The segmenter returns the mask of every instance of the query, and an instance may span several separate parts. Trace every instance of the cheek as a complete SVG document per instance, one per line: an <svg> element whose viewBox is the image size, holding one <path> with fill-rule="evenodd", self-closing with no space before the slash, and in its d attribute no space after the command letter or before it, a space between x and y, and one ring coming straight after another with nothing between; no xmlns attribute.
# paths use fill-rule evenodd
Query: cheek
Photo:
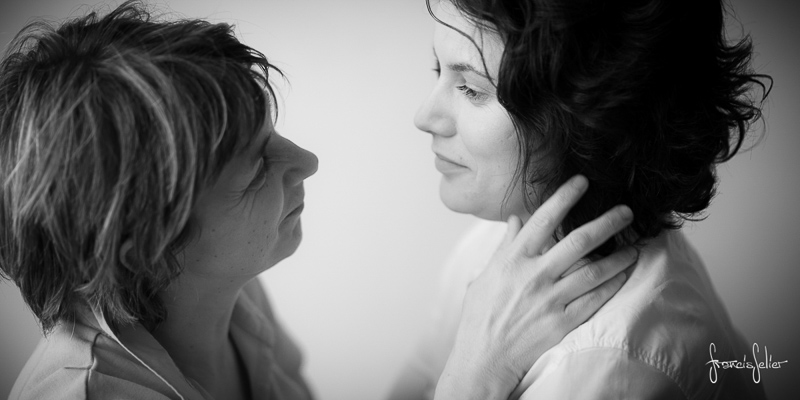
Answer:
<svg viewBox="0 0 800 400"><path fill-rule="evenodd" d="M494 185L500 185L506 187L515 173L518 157L518 143L513 125L508 118L495 118L487 123L481 124L477 122L471 125L471 129L465 130L462 136L462 140L472 159L477 179L489 181Z"/></svg>
<svg viewBox="0 0 800 400"><path fill-rule="evenodd" d="M286 207L292 205L293 197L294 192L284 186L284 175L272 176L265 186L259 192L254 205L250 225L260 232L260 236L268 246L272 242L279 239L283 230L285 217L288 211Z"/></svg>
<svg viewBox="0 0 800 400"><path fill-rule="evenodd" d="M266 235L274 235L277 230L280 223L283 209L284 201L283 191L280 183L273 180L268 183L258 194L253 205L253 212L249 222L255 230L262 232Z"/></svg>
<svg viewBox="0 0 800 400"><path fill-rule="evenodd" d="M518 193L520 184L512 194L508 192L516 170L518 155L518 143L513 125L503 110L501 114L495 113L488 118L476 112L473 118L465 120L458 131L463 149L471 170L469 174L453 179L443 179L440 189L440 194L445 204L454 211L469 213L481 218L496 220L506 219L509 210L515 213L519 212L522 196Z"/></svg>

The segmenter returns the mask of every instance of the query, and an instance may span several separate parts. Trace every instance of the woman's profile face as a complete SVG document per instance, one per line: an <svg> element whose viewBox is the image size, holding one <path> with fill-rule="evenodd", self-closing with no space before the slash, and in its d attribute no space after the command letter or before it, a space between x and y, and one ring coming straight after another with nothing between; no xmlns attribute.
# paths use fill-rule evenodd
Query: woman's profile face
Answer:
<svg viewBox="0 0 800 400"><path fill-rule="evenodd" d="M518 142L510 116L498 101L494 84L496 80L504 47L502 40L497 35L480 31L447 1L441 1L434 14L446 23L471 36L483 51L483 62L480 52L470 40L458 32L440 23L436 23L433 45L439 71L439 77L431 93L420 107L415 117L415 124L419 129L432 134L432 149L436 156L434 165L442 173L440 196L445 205L453 211L472 214L485 219L504 220L511 214L526 215L521 184L514 185L514 190L509 194L518 161Z"/></svg>
<svg viewBox="0 0 800 400"><path fill-rule="evenodd" d="M276 133L269 117L250 148L235 157L226 165L215 184L201 191L193 211L200 232L183 251L184 272L215 278L224 277L251 277L267 269L293 253L299 245L302 235L300 218L303 208L304 195L303 180L317 171L317 157L312 153L302 148Z"/></svg>

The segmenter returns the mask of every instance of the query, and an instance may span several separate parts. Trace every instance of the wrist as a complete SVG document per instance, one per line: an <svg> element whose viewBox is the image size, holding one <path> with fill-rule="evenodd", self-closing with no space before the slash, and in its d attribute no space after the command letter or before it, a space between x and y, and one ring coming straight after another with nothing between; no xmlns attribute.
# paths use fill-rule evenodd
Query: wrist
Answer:
<svg viewBox="0 0 800 400"><path fill-rule="evenodd" d="M454 349L437 384L434 400L449 400L454 399L463 400L478 399L485 400L506 400L519 382L516 375L511 372L507 367L486 357L482 357L469 353L461 353Z"/></svg>

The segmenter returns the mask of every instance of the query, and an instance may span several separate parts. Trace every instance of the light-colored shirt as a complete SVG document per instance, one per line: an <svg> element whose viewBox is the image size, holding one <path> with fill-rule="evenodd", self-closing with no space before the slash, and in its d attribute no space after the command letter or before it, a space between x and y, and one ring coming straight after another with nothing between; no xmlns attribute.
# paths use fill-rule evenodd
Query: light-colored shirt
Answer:
<svg viewBox="0 0 800 400"><path fill-rule="evenodd" d="M83 399L197 399L208 400L212 397L199 385L183 375L167 352L142 325L125 326L115 333L110 330L102 315L86 310L77 314L76 321L60 323L38 346L18 377L10 396L10 400ZM300 352L275 319L266 296L256 278L243 289L232 314L230 336L241 356L249 378L251 394L254 399L309 399L310 393L300 373L302 360Z"/></svg>
<svg viewBox="0 0 800 400"><path fill-rule="evenodd" d="M724 307L714 290L709 276L698 255L679 231L669 231L646 243L623 288L587 321L568 334L557 344L542 355L524 376L510 398L527 400L558 399L764 399L763 386L754 382L753 369L724 368L722 361L740 360L753 361L753 350L734 328ZM460 317L461 304L468 284L480 274L505 233L505 224L483 221L464 237L443 271L441 291L429 333L424 337L410 365L416 384L423 385L417 392L430 399L453 344Z"/></svg>

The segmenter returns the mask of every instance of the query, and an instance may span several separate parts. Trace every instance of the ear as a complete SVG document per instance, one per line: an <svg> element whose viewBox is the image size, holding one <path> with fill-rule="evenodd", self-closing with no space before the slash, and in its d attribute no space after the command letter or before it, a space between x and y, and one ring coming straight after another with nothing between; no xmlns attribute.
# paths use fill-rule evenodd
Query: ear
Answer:
<svg viewBox="0 0 800 400"><path fill-rule="evenodd" d="M133 242L131 238L124 240L120 248L118 256L119 258L119 262L127 269L132 269L132 265L131 258L132 257L131 252L133 248Z"/></svg>

